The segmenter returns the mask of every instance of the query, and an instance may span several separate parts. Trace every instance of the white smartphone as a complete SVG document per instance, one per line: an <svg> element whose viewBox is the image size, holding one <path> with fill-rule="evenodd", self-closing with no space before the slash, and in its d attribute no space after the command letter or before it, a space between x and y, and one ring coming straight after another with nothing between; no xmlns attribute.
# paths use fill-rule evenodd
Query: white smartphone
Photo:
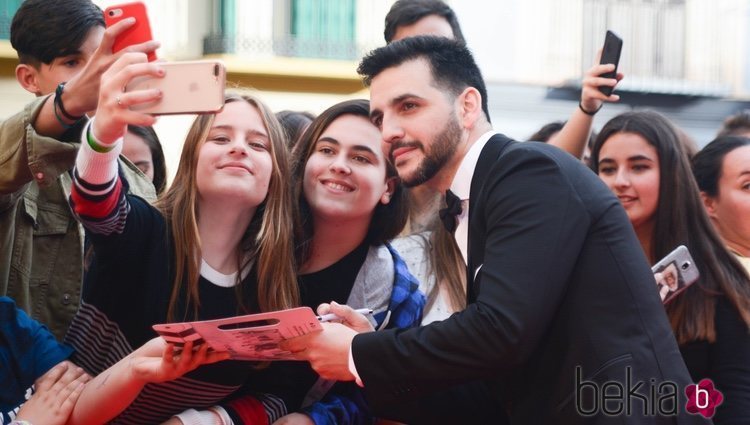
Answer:
<svg viewBox="0 0 750 425"><path fill-rule="evenodd" d="M223 109L226 80L226 69L221 61L213 60L200 60L198 61L166 62L158 64L165 70L165 75L161 78L155 78L150 76L134 78L126 87L125 92L131 91L157 88L162 91L162 98L157 101L130 106L131 110L157 115L214 113Z"/></svg>
<svg viewBox="0 0 750 425"><path fill-rule="evenodd" d="M652 273L661 273L661 278L657 280L656 285L663 303L666 304L692 284L699 278L700 274L686 246L680 245L673 251L652 267Z"/></svg>

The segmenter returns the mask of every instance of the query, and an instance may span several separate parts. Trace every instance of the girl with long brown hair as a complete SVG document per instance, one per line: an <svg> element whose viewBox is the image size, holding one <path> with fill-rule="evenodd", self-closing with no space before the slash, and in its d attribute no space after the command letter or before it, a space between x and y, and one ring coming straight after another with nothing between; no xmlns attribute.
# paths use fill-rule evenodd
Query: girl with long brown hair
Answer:
<svg viewBox="0 0 750 425"><path fill-rule="evenodd" d="M416 281L397 252L388 242L402 230L407 216L407 201L394 167L382 151L380 132L369 120L369 101L359 99L341 102L331 106L314 119L295 147L292 164L293 192L299 203L301 224L298 234L299 280L301 304L315 308L323 303L337 302L355 308L368 308L374 311L370 322L379 328L406 328L420 325L425 299ZM302 406L301 412L284 417L284 423L368 423L372 419L359 388L352 382L333 383L319 378L306 362L293 362L285 365L271 365L285 367L286 382L271 392L284 395L290 406Z"/></svg>
<svg viewBox="0 0 750 425"><path fill-rule="evenodd" d="M700 279L666 305L666 310L683 357L694 382L710 377L724 396L724 404L718 408L714 419L716 424L750 418L750 283L740 264L725 248L704 210L687 154L676 130L666 118L653 111L623 113L608 121L598 135L592 154L592 167L620 200L652 265L679 245L685 245L689 250L701 275Z"/></svg>
<svg viewBox="0 0 750 425"><path fill-rule="evenodd" d="M94 375L123 357L155 335L150 326L163 322L214 319L291 307L299 303L294 268L291 196L288 189L288 162L282 129L269 109L256 97L227 94L222 112L199 116L192 125L185 142L175 180L155 207L128 193L128 182L119 176L115 159L121 148L126 125L152 125L154 117L128 109L132 106L159 99L159 90L121 91L132 77L145 75L162 76L159 64L145 63L145 56L126 54L103 76L95 121L84 131L82 148L77 158L71 204L94 247L94 255L83 286L82 306L66 339L76 350L76 362ZM236 393L253 378L254 368L246 362L225 361L198 368L195 372L165 385L149 385L117 420L140 423L159 423L187 409L209 407ZM217 408L208 415L227 415L227 410ZM269 398L260 398L258 404L273 403Z"/></svg>

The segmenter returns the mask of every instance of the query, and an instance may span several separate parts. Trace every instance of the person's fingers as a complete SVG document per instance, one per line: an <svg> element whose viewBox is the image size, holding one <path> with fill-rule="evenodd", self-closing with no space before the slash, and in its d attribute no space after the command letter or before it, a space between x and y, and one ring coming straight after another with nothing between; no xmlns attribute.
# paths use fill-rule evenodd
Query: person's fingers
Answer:
<svg viewBox="0 0 750 425"><path fill-rule="evenodd" d="M309 343L312 334L308 334L280 341L279 346L280 349L294 353L302 351L306 348ZM320 325L326 325L325 323Z"/></svg>
<svg viewBox="0 0 750 425"><path fill-rule="evenodd" d="M80 393L85 385L83 381L82 382L83 375L77 378L70 381L64 386L56 393L58 398L61 402L61 404L65 404L66 401L70 400L71 396L74 396L73 403L70 407L72 408ZM78 395L74 394L78 391Z"/></svg>
<svg viewBox="0 0 750 425"><path fill-rule="evenodd" d="M112 47L118 35L119 35L136 23L136 18L130 17L120 21L109 27L105 30L101 42L97 50L106 53L111 53Z"/></svg>
<svg viewBox="0 0 750 425"><path fill-rule="evenodd" d="M131 111L127 109L121 108L123 109L121 118L123 123L124 122L129 125L142 126L149 126L153 125L156 121L156 117L151 115L142 113L135 111Z"/></svg>
<svg viewBox="0 0 750 425"><path fill-rule="evenodd" d="M341 305L334 301L332 301L330 305L330 312L336 315L341 318L343 322L351 326L358 327L362 326L366 327L371 325L370 321L366 317L347 305Z"/></svg>
<svg viewBox="0 0 750 425"><path fill-rule="evenodd" d="M193 352L194 342L189 340L190 341L186 341L179 355L175 357L175 366L178 368L182 367L189 362L194 353Z"/></svg>
<svg viewBox="0 0 750 425"><path fill-rule="evenodd" d="M209 364L214 363L225 360L230 359L231 355L228 351L216 352L218 351L212 351L207 354L204 364Z"/></svg>
<svg viewBox="0 0 750 425"><path fill-rule="evenodd" d="M175 355L174 345L170 343L167 343L166 346L163 351L162 355L162 359L165 364L169 364L173 363Z"/></svg>
<svg viewBox="0 0 750 425"><path fill-rule="evenodd" d="M118 59L113 61L101 75L100 79L101 91L100 95L106 94L110 91L124 91L124 86L132 76L134 70L130 70L129 74L121 74L121 72L131 66L137 64L143 64L148 63L146 54L135 52L129 52L121 55Z"/></svg>
<svg viewBox="0 0 750 425"><path fill-rule="evenodd" d="M615 64L610 63L606 63L604 64L598 64L593 66L592 69L596 71L596 72L598 76L598 73L610 72L614 71L616 67Z"/></svg>
<svg viewBox="0 0 750 425"><path fill-rule="evenodd" d="M153 78L160 78L164 76L165 72L163 68L159 64L147 62L145 55L138 53L131 53L127 55L137 55L137 57L130 57L133 61L124 61L129 63L125 66L112 72L116 72L116 74L112 79L112 83L118 88L123 88L123 92L128 83L136 77L144 77L149 76Z"/></svg>
<svg viewBox="0 0 750 425"><path fill-rule="evenodd" d="M197 351L193 352L189 359L189 361L186 365L186 370L192 370L204 363L208 351L209 345L206 343L204 343L199 346Z"/></svg>
<svg viewBox="0 0 750 425"><path fill-rule="evenodd" d="M72 364L67 361L63 361L51 369L46 373L36 382L35 387L38 392L49 390L64 374Z"/></svg>
<svg viewBox="0 0 750 425"><path fill-rule="evenodd" d="M121 52L139 52L147 54L156 50L161 46L160 42L154 40L150 40L145 42L137 44L131 45L123 49Z"/></svg>
<svg viewBox="0 0 750 425"><path fill-rule="evenodd" d="M85 387L84 383L77 380L72 382L70 386L74 386L72 390L64 400L60 407L65 412L69 414L73 409L83 391Z"/></svg>
<svg viewBox="0 0 750 425"><path fill-rule="evenodd" d="M599 64L593 66L586 72L585 76L592 76L596 77L605 73L615 71L615 67L614 64Z"/></svg>
<svg viewBox="0 0 750 425"><path fill-rule="evenodd" d="M614 78L593 77L589 77L584 80L584 84L588 86L607 86L614 87L618 81Z"/></svg>
<svg viewBox="0 0 750 425"><path fill-rule="evenodd" d="M316 310L318 315L323 315L328 314L331 312L330 308L330 304L326 303L323 303L318 306Z"/></svg>
<svg viewBox="0 0 750 425"><path fill-rule="evenodd" d="M117 106L125 109L142 104L156 101L160 99L163 95L160 89L148 89L146 90L140 90L128 92L123 92L115 96L114 100Z"/></svg>
<svg viewBox="0 0 750 425"><path fill-rule="evenodd" d="M81 368L74 365L70 364L65 372L53 385L50 391L56 394L62 392L71 382L75 381L84 375L85 373Z"/></svg>

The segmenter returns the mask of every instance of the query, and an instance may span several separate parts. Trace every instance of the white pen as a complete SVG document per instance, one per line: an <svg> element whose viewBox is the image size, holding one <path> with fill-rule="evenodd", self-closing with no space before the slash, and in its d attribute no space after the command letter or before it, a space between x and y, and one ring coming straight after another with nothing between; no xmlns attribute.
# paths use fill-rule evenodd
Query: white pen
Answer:
<svg viewBox="0 0 750 425"><path fill-rule="evenodd" d="M320 316L318 316L318 320L321 322L327 322L339 320L339 321L343 320L343 319L335 314L331 313ZM355 311L360 314L365 315L370 315L373 313L372 309L367 308L363 308L361 309L356 309Z"/></svg>

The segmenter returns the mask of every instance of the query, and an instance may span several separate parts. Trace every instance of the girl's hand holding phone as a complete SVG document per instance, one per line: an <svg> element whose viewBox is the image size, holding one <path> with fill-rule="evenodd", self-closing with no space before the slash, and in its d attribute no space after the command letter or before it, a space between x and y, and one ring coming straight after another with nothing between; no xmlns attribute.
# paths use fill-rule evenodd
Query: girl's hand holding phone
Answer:
<svg viewBox="0 0 750 425"><path fill-rule="evenodd" d="M159 89L148 89L125 92L124 89L131 80L137 77L148 76L156 78L162 78L165 73L158 63L149 63L145 54L141 53L124 53L102 76L97 111L92 127L93 134L97 141L105 145L109 145L125 135L127 125L150 126L154 124L156 120L154 116L144 113L131 110L131 106L137 105L158 100L163 95Z"/></svg>

